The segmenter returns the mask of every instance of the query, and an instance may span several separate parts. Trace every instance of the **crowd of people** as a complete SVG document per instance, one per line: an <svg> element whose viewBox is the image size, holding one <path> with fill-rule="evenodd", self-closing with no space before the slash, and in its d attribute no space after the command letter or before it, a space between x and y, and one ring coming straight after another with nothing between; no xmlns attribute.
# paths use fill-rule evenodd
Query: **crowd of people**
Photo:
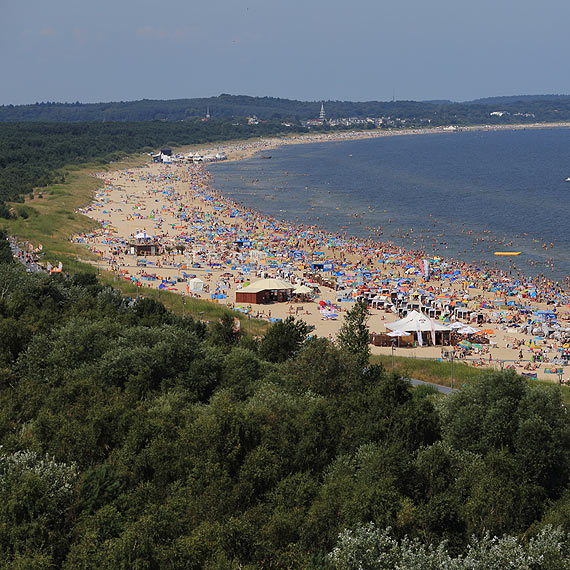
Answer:
<svg viewBox="0 0 570 570"><path fill-rule="evenodd" d="M518 352L525 349L527 362L535 359L536 344L551 360L564 353L567 335L570 296L564 285L553 281L542 275L531 277L510 274L504 270L478 266L470 262L441 258L420 249L406 250L391 243L372 238L364 239L328 232L317 226L283 221L261 215L254 210L229 200L213 187L210 173L201 165L172 165L150 164L143 167L97 175L103 183L92 204L80 211L100 222L102 228L91 233L74 236L74 241L84 243L97 256L99 264L144 287L158 287L195 295L266 317L267 307L240 307L235 298L236 291L258 278L273 277L287 280L296 286L321 282L319 300L336 304L338 319L322 319L318 303L307 304L299 317L316 326L316 335L329 336L337 333L342 321L342 314L354 299L387 292L411 299L418 294L428 295L441 305L448 321L456 319L455 306L467 306L472 312L463 316L467 321L477 314L475 323L492 330L491 350L506 362L523 361ZM138 256L132 254L139 235L150 236L160 246L156 256ZM231 157L238 158L265 148L262 142L221 149ZM393 315L383 309L371 310L370 329L380 331ZM272 318L283 318L292 312L289 306L271 305ZM205 286L196 292L188 288L188 280L197 276L203 279ZM339 303L339 288L349 291ZM424 347L421 354L437 357ZM540 329L540 340L536 339L536 329Z"/></svg>

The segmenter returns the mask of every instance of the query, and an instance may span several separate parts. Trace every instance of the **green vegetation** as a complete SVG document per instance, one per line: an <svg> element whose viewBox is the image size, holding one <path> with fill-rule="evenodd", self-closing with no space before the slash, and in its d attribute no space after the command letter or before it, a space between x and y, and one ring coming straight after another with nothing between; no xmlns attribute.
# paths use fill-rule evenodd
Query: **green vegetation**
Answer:
<svg viewBox="0 0 570 570"><path fill-rule="evenodd" d="M8 236L4 230L0 229L0 265L5 264L12 264L13 260L12 254L7 240Z"/></svg>
<svg viewBox="0 0 570 570"><path fill-rule="evenodd" d="M240 95L222 94L218 97L169 100L149 100L85 104L49 102L15 106L11 105L0 106L0 122L39 121L70 122L95 121L102 122L181 121L204 116L208 107L213 118L226 119L254 115L264 120L283 120L289 123L318 117L322 101L311 102L269 97L255 97ZM349 117L389 117L406 121L411 124L424 124L428 121L435 125L450 124L475 124L535 121L562 121L570 119L570 95L547 95L541 96L497 97L462 103L447 101L422 102L418 101L361 102L339 101L324 101L328 118ZM507 111L502 117L490 117L491 111Z"/></svg>
<svg viewBox="0 0 570 570"><path fill-rule="evenodd" d="M355 531L347 530L340 536L339 543L332 553L330 559L339 570L351 570L364 567L368 570L421 570L484 570L505 568L522 569L566 569L570 567L570 536L559 529L545 527L537 536L530 539L526 544L510 536L498 538L486 534L482 539L472 538L467 555L452 556L444 544L436 548L422 544L418 539L410 540L406 538L400 541L391 536L389 530L376 529L373 523L358 527Z"/></svg>
<svg viewBox="0 0 570 570"><path fill-rule="evenodd" d="M394 371L406 378L413 378L444 386L451 387L451 364L448 360L441 362L437 360L394 356ZM457 360L453 364L453 387L458 388L477 382L481 374L481 369L472 366ZM371 355L372 363L380 364L390 371L392 370L392 359L390 355ZM570 386L561 386L562 401L566 404L570 404ZM529 384L552 386L551 382L528 379Z"/></svg>
<svg viewBox="0 0 570 570"><path fill-rule="evenodd" d="M69 178L73 166L78 167L92 161L101 167L111 161L123 160L133 153L149 151L165 145L179 146L279 134L285 129L279 122L273 121L256 127L230 121L213 120L208 122L190 120L182 122L154 121L134 123L0 123L0 218L8 218L16 216L27 219L34 215L31 209L15 208L15 213L8 208L4 202L21 201L36 189L56 184L61 186L52 187L52 196L65 193L65 183Z"/></svg>
<svg viewBox="0 0 570 570"><path fill-rule="evenodd" d="M452 396L435 397L429 389L412 390L405 381L376 364L361 365L359 354L335 346L325 339L308 337L309 327L291 318L272 327L261 342L237 327L228 312L206 324L193 317L187 303L184 319L153 299L129 299L84 272L71 277L27 274L18 263L0 263L0 555L5 568L115 569L120 568L481 568L508 567L567 568L570 524L570 420L556 388L531 385L512 373L478 372L473 382ZM8 242L0 238L0 258L4 258Z"/></svg>
<svg viewBox="0 0 570 570"><path fill-rule="evenodd" d="M365 367L368 363L370 358L369 337L369 330L367 324L369 314L367 304L362 301L358 301L346 314L341 328L337 337L340 348L346 352L353 355L359 362L360 366Z"/></svg>

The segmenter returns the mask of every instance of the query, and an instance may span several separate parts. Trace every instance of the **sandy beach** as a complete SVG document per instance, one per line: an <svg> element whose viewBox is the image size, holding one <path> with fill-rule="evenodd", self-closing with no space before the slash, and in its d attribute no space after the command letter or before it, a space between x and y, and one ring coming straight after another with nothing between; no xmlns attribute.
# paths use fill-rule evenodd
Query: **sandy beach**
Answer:
<svg viewBox="0 0 570 570"><path fill-rule="evenodd" d="M257 317L272 320L295 316L314 326L315 334L334 340L342 324L343 316L360 294L412 300L421 294L432 297L434 307L439 303L443 313L451 307L463 306L479 316L478 321L462 322L488 332L485 337L489 342L468 350L456 349L455 357L467 356L467 361L479 366L514 367L518 372L536 373L539 378L558 382L558 375L549 373L563 352L570 327L569 293L551 282L523 278L516 281L505 275L485 273L463 262L452 265L439 258L427 258L423 252L411 252L377 241L349 238L327 233L314 226L296 226L263 217L228 200L212 186L210 174L203 165L179 162L172 164L149 164L139 168L96 174L102 185L92 204L79 211L101 223L101 229L93 233L73 236L73 240L83 244L99 257L98 265L138 284L141 288L156 287L210 300ZM299 298L296 302L250 305L236 302L236 291L264 277L279 278L298 286L305 285L316 294ZM294 144L387 135L383 133L347 133L268 139L210 147L209 152L222 152L231 160L239 160L284 144ZM370 310L369 329L374 333L390 332L384 325L399 319L398 313L373 306ZM395 355L421 358L441 358L442 346L395 348ZM130 244L137 241L136 236L145 236L138 241L158 244L159 255L136 256L130 253ZM554 325L556 334L536 340L535 328ZM334 272L311 272L311 263L334 264ZM203 291L190 291L188 283L193 277L204 281ZM392 354L392 346L372 347L372 353ZM430 265L429 279L422 270L426 258ZM452 312L446 322L460 321ZM551 315L546 320L546 310L555 312L554 324ZM567 367L562 375L565 381L570 375ZM416 130L391 135L421 133ZM544 311L538 323L538 311Z"/></svg>

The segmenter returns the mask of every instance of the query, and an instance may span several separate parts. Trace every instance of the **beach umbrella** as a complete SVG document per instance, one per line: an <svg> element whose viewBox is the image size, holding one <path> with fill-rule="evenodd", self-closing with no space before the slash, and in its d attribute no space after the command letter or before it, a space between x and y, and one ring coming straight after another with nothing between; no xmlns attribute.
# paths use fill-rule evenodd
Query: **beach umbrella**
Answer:
<svg viewBox="0 0 570 570"><path fill-rule="evenodd" d="M470 335L479 332L479 331L480 330L470 326L466 326L462 328L457 331L461 334L465 334Z"/></svg>
<svg viewBox="0 0 570 570"><path fill-rule="evenodd" d="M399 341L399 338L404 336L408 336L410 333L400 330L395 330L387 334L387 336L394 337L398 338L397 339L397 343L399 349L400 346Z"/></svg>
<svg viewBox="0 0 570 570"><path fill-rule="evenodd" d="M460 322L455 322L451 324L450 323L450 328L455 329L461 329L465 327L465 324Z"/></svg>

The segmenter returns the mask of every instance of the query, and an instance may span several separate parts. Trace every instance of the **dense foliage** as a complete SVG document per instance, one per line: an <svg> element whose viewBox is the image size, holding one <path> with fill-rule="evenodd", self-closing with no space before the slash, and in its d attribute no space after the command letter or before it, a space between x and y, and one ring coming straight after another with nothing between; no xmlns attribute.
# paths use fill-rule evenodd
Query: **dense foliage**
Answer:
<svg viewBox="0 0 570 570"><path fill-rule="evenodd" d="M170 100L149 100L82 104L46 102L29 105L12 105L0 106L0 122L13 121L43 121L66 122L95 121L152 121L156 120L179 121L195 117L204 117L208 109L214 118L227 118L255 115L262 119L280 119L295 120L315 118L319 116L321 101L310 102L278 98L223 94L217 97ZM490 115L490 111L505 111L511 114L500 117L500 122L523 122L530 119L540 121L561 121L570 119L570 95L498 97L462 103L447 101L421 102L417 101L392 101L388 102L374 101L361 102L339 101L324 101L328 118L349 117L390 117L419 122L429 119L434 124L479 124L498 120ZM535 117L524 117L530 113Z"/></svg>
<svg viewBox="0 0 570 570"><path fill-rule="evenodd" d="M520 570L566 570L570 569L570 533L547 526L525 543L512 536L492 537L487 533L481 538L472 537L465 554L451 555L444 542L436 546L423 544L417 539L411 540L406 537L400 541L390 535L389 529L377 529L372 522L353 530L347 530L340 535L338 544L330 555L330 559L339 570L500 570L508 568Z"/></svg>
<svg viewBox="0 0 570 570"><path fill-rule="evenodd" d="M494 535L524 535L523 541L504 539L523 558L542 550L551 554L570 527L570 422L557 390L532 387L513 374L486 373L478 384L439 401L378 367L359 365L359 357L322 339L305 337L311 330L289 318L260 342L239 334L230 318L207 325L174 316L152 300L127 300L83 274L72 278L25 273L18 264L0 264L0 556L4 568L124 569L231 568L385 568L374 560L368 565L350 563L371 544L383 556L431 556L429 544L451 560L479 540L488 552ZM501 548L487 556L499 561L489 569L505 561ZM566 568L553 559L539 568Z"/></svg>
<svg viewBox="0 0 570 570"><path fill-rule="evenodd" d="M284 127L275 121L255 126L248 126L246 122L238 123L217 120L206 122L193 120L182 122L170 122L158 121L139 123L0 123L0 217L9 217L9 212L3 202L20 200L35 188L66 180L63 166L76 165L96 160L102 163L114 160L136 152L155 150L165 145L179 146L263 135L273 135L283 131Z"/></svg>

